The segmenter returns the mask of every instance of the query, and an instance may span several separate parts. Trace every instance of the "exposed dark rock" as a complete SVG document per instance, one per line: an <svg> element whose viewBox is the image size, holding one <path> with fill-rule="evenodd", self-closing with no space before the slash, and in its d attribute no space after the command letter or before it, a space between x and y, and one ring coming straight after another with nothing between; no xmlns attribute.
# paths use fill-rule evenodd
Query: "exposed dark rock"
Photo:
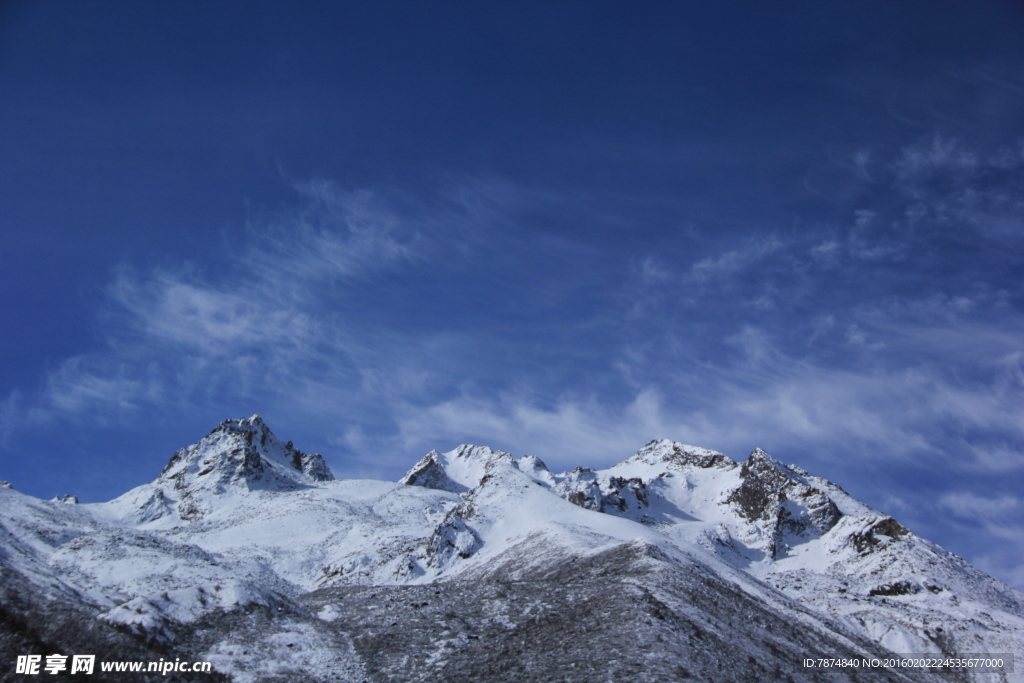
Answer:
<svg viewBox="0 0 1024 683"><path fill-rule="evenodd" d="M779 505L784 496L785 491L795 482L777 466L776 462L760 449L756 449L742 465L740 475L742 483L726 502L736 503L744 518L750 521L761 520L767 521L776 517Z"/></svg>
<svg viewBox="0 0 1024 683"><path fill-rule="evenodd" d="M625 514L648 506L648 492L645 483L639 478L611 477L604 481L600 481L592 470L585 468L576 468L554 490L572 504L595 511L616 514Z"/></svg>
<svg viewBox="0 0 1024 683"><path fill-rule="evenodd" d="M400 479L399 483L458 493L465 492L468 488L449 478L444 468L439 462L440 454L435 450L429 453L411 468L407 474Z"/></svg>
<svg viewBox="0 0 1024 683"><path fill-rule="evenodd" d="M889 539L897 539L908 534L908 530L891 517L884 517L864 531L851 534L850 539L857 551L863 553L867 552Z"/></svg>
<svg viewBox="0 0 1024 683"><path fill-rule="evenodd" d="M782 537L785 532L803 536L814 534L820 535L831 529L843 515L838 507L825 493L807 484L800 472L781 463L760 449L755 449L740 470L741 484L729 496L726 501L735 505L741 517L751 522L762 524L763 530L771 540L769 549L773 558L783 551Z"/></svg>
<svg viewBox="0 0 1024 683"><path fill-rule="evenodd" d="M463 559L468 558L481 547L482 541L476 532L466 523L466 519L472 518L474 511L471 502L463 502L448 513L443 521L434 531L427 544L427 563L432 566L442 567L449 563L455 555Z"/></svg>
<svg viewBox="0 0 1024 683"><path fill-rule="evenodd" d="M922 589L920 585L910 581L904 580L877 586L869 590L869 596L890 596L909 595L919 593Z"/></svg>
<svg viewBox="0 0 1024 683"><path fill-rule="evenodd" d="M736 466L735 462L723 454L665 440L653 440L647 444L635 454L634 458L646 463L662 462L675 468L698 467L704 469L714 467L730 468Z"/></svg>

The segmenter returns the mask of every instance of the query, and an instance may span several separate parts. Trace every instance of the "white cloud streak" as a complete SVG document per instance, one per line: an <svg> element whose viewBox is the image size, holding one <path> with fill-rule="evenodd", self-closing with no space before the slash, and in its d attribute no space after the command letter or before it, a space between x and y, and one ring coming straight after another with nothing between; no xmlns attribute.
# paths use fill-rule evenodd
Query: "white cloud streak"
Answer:
<svg viewBox="0 0 1024 683"><path fill-rule="evenodd" d="M998 516L1004 516L1021 508L1021 502L1018 498L1008 495L1002 495L995 497L982 497L970 492L952 492L941 497L939 502L941 506L946 508L961 517L973 520Z"/></svg>
<svg viewBox="0 0 1024 683"><path fill-rule="evenodd" d="M706 257L691 266L689 273L689 278L698 283L703 284L727 278L764 260L786 247L788 244L773 234L768 236L753 238L737 248L729 250L719 255Z"/></svg>
<svg viewBox="0 0 1024 683"><path fill-rule="evenodd" d="M187 265L177 269L158 269L141 274L125 266L117 271L108 291L108 305L103 318L106 347L69 359L47 374L43 385L34 395L9 396L1 416L4 434L57 419L115 420L134 414L140 407L178 405L196 395L230 382L240 394L261 387L306 385L340 381L360 353L367 353L372 340L358 342L323 311L323 290L340 280L346 282L368 278L416 259L423 240L369 193L345 193L329 183L315 182L298 186L304 202L298 211L265 218L249 228L249 241L228 258L222 273ZM321 366L319 376L310 374L310 366Z"/></svg>

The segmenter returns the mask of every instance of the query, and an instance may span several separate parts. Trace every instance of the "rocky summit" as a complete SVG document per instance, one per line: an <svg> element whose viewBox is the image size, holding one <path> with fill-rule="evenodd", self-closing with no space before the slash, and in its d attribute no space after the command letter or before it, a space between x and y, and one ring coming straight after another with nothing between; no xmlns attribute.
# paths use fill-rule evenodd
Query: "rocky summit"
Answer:
<svg viewBox="0 0 1024 683"><path fill-rule="evenodd" d="M12 669L15 655L94 651L119 660L211 661L214 671L200 680L269 681L579 681L1024 681L1024 595L851 497L837 485L755 449L745 460L668 440L653 441L612 468L551 472L541 459L470 445L425 455L397 482L335 479L322 458L279 441L259 416L223 422L197 443L177 451L157 478L107 503L78 504L71 494L45 502L0 485L0 650L8 654L0 680L27 680ZM938 658L983 654L1013 655L1018 671L941 670L885 666L807 667L807 661L885 661L910 652ZM199 680L182 674L98 673L87 680Z"/></svg>

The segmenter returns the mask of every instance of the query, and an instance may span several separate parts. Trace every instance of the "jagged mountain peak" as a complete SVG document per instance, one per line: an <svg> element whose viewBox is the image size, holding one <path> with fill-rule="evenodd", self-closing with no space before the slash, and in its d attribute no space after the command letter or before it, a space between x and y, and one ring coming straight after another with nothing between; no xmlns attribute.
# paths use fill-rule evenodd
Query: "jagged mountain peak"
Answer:
<svg viewBox="0 0 1024 683"><path fill-rule="evenodd" d="M465 444L443 454L434 449L416 463L399 481L399 483L459 493L465 492L478 486L491 468L502 464L514 466L516 462L509 453L484 446Z"/></svg>
<svg viewBox="0 0 1024 683"><path fill-rule="evenodd" d="M404 476L399 479L399 483L409 485L458 493L466 491L468 487L450 479L446 473L441 454L436 450L432 450L415 464Z"/></svg>
<svg viewBox="0 0 1024 683"><path fill-rule="evenodd" d="M547 466L539 457L532 455L525 455L515 461L517 465L521 470L525 468L543 470L548 470Z"/></svg>
<svg viewBox="0 0 1024 683"><path fill-rule="evenodd" d="M695 466L702 468L717 467L727 469L735 467L736 463L730 458L719 452L666 439L651 441L623 463L641 463L646 465L665 466L672 468L682 468Z"/></svg>
<svg viewBox="0 0 1024 683"><path fill-rule="evenodd" d="M807 471L795 465L788 465L777 459L772 456L760 447L756 447L750 454L747 460L741 465L749 469L759 469L770 468L779 472L788 478L797 481L804 481L809 474Z"/></svg>
<svg viewBox="0 0 1024 683"><path fill-rule="evenodd" d="M321 455L304 453L295 448L291 442L281 443L258 414L248 418L224 420L199 441L175 452L156 480L128 492L110 503L125 518L140 523L153 521L170 515L186 522L201 518L219 505L214 500L228 494L243 493L254 490L287 491L316 486L334 478Z"/></svg>
<svg viewBox="0 0 1024 683"><path fill-rule="evenodd" d="M505 488L510 494L521 487L523 475L577 506L655 526L687 520L707 520L732 530L719 533L721 544L734 548L748 562L759 556L775 559L785 556L794 545L804 544L829 532L845 514L878 522L883 516L849 496L839 487L796 466L784 464L760 448L755 448L745 461L738 462L717 451L665 439L651 441L625 461L602 471L581 466L564 473L553 473L535 456L512 457L507 452L466 444L446 453L431 451L401 479L401 483L463 494L472 497L486 489ZM877 535L860 529L849 532L859 537L846 539L844 526L834 543L857 548L858 552L872 551L885 544L873 542L876 537L899 536L879 531Z"/></svg>
<svg viewBox="0 0 1024 683"><path fill-rule="evenodd" d="M265 488L279 486L289 487L288 482L299 484L332 480L334 477L319 454L306 454L295 448L290 441L281 443L258 414L246 419L228 419L221 423L199 442L175 452L159 479L198 485L221 493L229 485Z"/></svg>
<svg viewBox="0 0 1024 683"><path fill-rule="evenodd" d="M487 463L498 461L511 463L513 459L511 454L485 446L469 444L463 444L445 455L453 459L458 459L468 461L475 461Z"/></svg>

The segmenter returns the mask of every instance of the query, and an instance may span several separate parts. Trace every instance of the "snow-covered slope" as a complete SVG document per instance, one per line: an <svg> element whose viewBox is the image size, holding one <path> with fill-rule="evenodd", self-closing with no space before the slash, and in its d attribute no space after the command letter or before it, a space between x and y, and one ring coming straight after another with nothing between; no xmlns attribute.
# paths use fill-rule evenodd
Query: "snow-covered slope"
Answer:
<svg viewBox="0 0 1024 683"><path fill-rule="evenodd" d="M701 680L773 680L767 670L801 678L796 655L883 656L890 652L1013 653L1024 663L1024 596L850 497L838 486L756 450L742 463L710 450L657 440L612 468L552 473L539 458L471 446L425 455L398 483L335 479L319 455L306 455L276 438L259 417L225 421L199 442L176 452L158 478L105 504L76 505L70 498L43 502L0 486L0 566L21 591L59 599L93 620L194 656L207 656L236 680L328 680L340 670L350 679L443 680L468 676L510 681L473 657L497 656L469 642L484 631L514 640L544 617L544 633L591 633L638 666L654 647L666 672L688 670ZM934 680L921 671L874 672L866 679L852 671L832 671L830 680ZM591 680L572 662L537 653L535 661L558 667L551 680ZM713 661L741 652L749 661L715 677ZM579 631L577 603L610 622ZM1021 674L977 674L954 680L1022 681ZM631 653L631 629L646 633L651 643ZM416 635L417 649L400 648L396 630ZM274 656L254 657L255 642ZM714 634L707 642L694 641L693 633ZM444 629L432 631L427 613Z"/></svg>
<svg viewBox="0 0 1024 683"><path fill-rule="evenodd" d="M450 569L459 558L465 565L485 565L494 554L533 527L572 526L624 540L627 535L694 553L699 547L703 563L712 555L723 563L713 566L718 575L730 575L723 565L739 570L739 577L756 579L802 604L829 616L896 653L1013 653L1024 658L1024 595L934 544L916 536L897 521L862 504L833 483L782 463L758 448L742 464L711 450L665 440L651 442L630 458L603 471L578 468L568 473L552 473L533 455L515 459L509 454L475 446L462 446L450 453L431 452L401 480L407 483L464 491L462 504L450 513L443 537ZM554 493L579 508L638 523L647 533L588 517L580 519L555 506L543 492ZM504 510L493 508L498 497L516 500Z"/></svg>

